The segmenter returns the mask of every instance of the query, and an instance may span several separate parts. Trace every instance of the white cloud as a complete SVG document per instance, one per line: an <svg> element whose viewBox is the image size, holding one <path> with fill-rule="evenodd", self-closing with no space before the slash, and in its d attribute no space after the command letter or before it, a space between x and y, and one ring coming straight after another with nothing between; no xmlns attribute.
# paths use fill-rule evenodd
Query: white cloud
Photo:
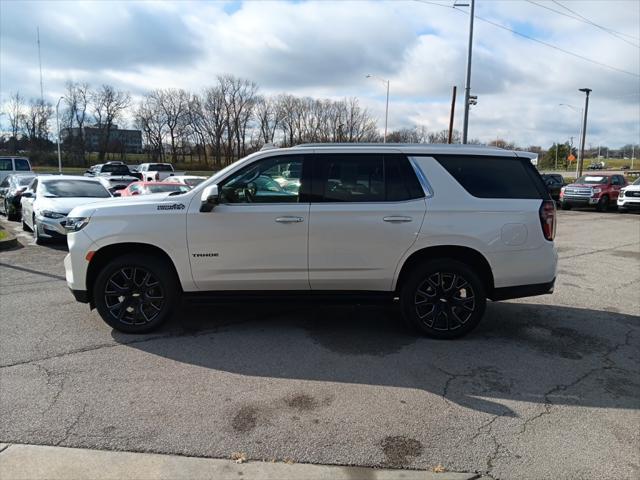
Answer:
<svg viewBox="0 0 640 480"><path fill-rule="evenodd" d="M229 73L256 81L266 93L287 92L302 95L336 98L355 96L376 115L382 128L384 120L384 86L364 76L370 72L391 81L390 128L419 124L436 131L447 127L451 85L458 85L456 127L461 126L468 16L452 9L411 1L312 2L49 2L2 2L0 9L0 102L18 88L27 97L39 95L35 27L40 24L46 95L52 100L62 93L65 79L88 81L94 85L108 82L138 95L153 88L178 87L196 91L214 82L216 75ZM580 60L478 20L475 29L472 87L480 102L471 110L470 135L486 142L500 135L523 145L548 145L560 137L577 136L578 115L557 104L568 103L581 107L585 97L576 90L584 85L593 88L587 140L617 145L640 140L640 79ZM640 75L640 50L601 30L529 3L515 1L479 2L476 14L561 48ZM636 38L640 37L640 1L596 0L563 2L586 17ZM561 10L556 3L543 5Z"/></svg>

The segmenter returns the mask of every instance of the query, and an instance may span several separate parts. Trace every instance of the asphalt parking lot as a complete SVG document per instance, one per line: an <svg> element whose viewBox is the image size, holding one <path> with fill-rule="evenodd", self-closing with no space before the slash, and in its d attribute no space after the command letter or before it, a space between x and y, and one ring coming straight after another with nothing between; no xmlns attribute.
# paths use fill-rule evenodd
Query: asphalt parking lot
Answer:
<svg viewBox="0 0 640 480"><path fill-rule="evenodd" d="M412 337L402 327L394 308L267 304L184 307L161 333L136 337L111 331L89 307L75 302L64 283L64 247L37 247L22 235L23 248L0 253L0 441L229 458L233 452L245 452L248 459L287 459L300 462L430 469L439 464L451 471L479 471L497 478L639 478L640 466L640 215L578 211L559 212L557 244L560 252L559 274L554 295L490 304L482 325L470 335L454 342Z"/></svg>

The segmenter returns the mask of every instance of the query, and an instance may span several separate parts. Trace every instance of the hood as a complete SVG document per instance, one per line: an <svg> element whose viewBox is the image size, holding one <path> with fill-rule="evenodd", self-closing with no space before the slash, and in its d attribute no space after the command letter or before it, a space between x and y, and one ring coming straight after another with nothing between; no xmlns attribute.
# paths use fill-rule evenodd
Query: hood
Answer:
<svg viewBox="0 0 640 480"><path fill-rule="evenodd" d="M192 197L189 195L176 195L170 196L170 192L122 197L115 197L92 203L85 206L80 206L74 210L73 215L75 217L92 216L96 210L107 210L124 207L126 212L128 207L133 207L137 206L142 207L146 205L156 205L160 203L177 203L182 204L186 207L190 202ZM132 208L130 211L133 212Z"/></svg>
<svg viewBox="0 0 640 480"><path fill-rule="evenodd" d="M629 184L628 185L621 187L626 191L640 191L640 185L637 185Z"/></svg>
<svg viewBox="0 0 640 480"><path fill-rule="evenodd" d="M577 183L573 183L566 185L566 187L577 188L604 188L608 186L605 184L597 184Z"/></svg>
<svg viewBox="0 0 640 480"><path fill-rule="evenodd" d="M37 211L47 210L63 214L67 214L75 207L87 205L92 205L97 202L101 202L105 199L98 198L76 197L54 198L50 198L42 197L37 200L36 207Z"/></svg>

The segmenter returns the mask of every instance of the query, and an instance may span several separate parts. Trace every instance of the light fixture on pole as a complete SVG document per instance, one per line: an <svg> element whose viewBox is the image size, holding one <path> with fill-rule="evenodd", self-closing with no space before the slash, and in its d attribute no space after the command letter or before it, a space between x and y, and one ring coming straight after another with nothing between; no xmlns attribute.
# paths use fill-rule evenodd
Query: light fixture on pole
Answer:
<svg viewBox="0 0 640 480"><path fill-rule="evenodd" d="M57 136L57 143L58 161L59 173L62 173L61 150L60 143L60 136L59 113L59 107L60 101L64 99L65 98L61 96L58 100L56 106L56 114Z"/></svg>
<svg viewBox="0 0 640 480"><path fill-rule="evenodd" d="M377 76L371 74L367 74L365 78L374 78L379 80L383 82L386 86L386 97L385 120L385 125L384 132L383 143L386 143L387 134L388 120L389 97L389 85L390 81Z"/></svg>
<svg viewBox="0 0 640 480"><path fill-rule="evenodd" d="M582 130L581 149L581 153L580 158L578 164L578 171L577 175L579 178L582 174L584 154L585 140L586 136L587 118L588 113L589 97L592 89L588 88L580 88L579 91L585 93L585 105L584 110Z"/></svg>

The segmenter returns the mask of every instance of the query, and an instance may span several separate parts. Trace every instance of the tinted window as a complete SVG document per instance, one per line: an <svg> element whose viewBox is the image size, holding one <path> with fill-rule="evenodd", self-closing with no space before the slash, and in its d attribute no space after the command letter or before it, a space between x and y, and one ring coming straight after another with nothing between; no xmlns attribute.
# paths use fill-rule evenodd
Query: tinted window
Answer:
<svg viewBox="0 0 640 480"><path fill-rule="evenodd" d="M438 156L437 160L472 196L483 198L542 199L549 195L545 191L544 183L528 159L505 157L473 156Z"/></svg>
<svg viewBox="0 0 640 480"><path fill-rule="evenodd" d="M221 188L221 198L224 203L296 203L300 201L300 193L302 182L302 175L303 161L301 156L281 156L279 157L270 157L256 162L234 174L224 182Z"/></svg>
<svg viewBox="0 0 640 480"><path fill-rule="evenodd" d="M103 185L97 182L77 180L55 179L57 180L50 180L41 183L41 194L47 197L55 198L60 197L80 197L103 198L111 197L109 193Z"/></svg>
<svg viewBox="0 0 640 480"><path fill-rule="evenodd" d="M103 165L101 171L103 173L110 173L118 175L128 175L130 172L127 166L126 165L110 164L106 164L108 165Z"/></svg>
<svg viewBox="0 0 640 480"><path fill-rule="evenodd" d="M13 169L12 163L11 159L0 159L0 171L12 171Z"/></svg>
<svg viewBox="0 0 640 480"><path fill-rule="evenodd" d="M321 163L320 183L319 192L324 202L370 202L401 201L423 197L424 193L407 159L400 155L362 154L332 154L334 155L320 155Z"/></svg>
<svg viewBox="0 0 640 480"><path fill-rule="evenodd" d="M15 165L15 170L18 171L31 171L31 169L29 163L26 159L16 158L18 159L14 159Z"/></svg>
<svg viewBox="0 0 640 480"><path fill-rule="evenodd" d="M151 171L174 172L173 167L169 164L152 164L148 166L148 170Z"/></svg>
<svg viewBox="0 0 640 480"><path fill-rule="evenodd" d="M191 187L194 187L198 185L204 181L206 179L196 178L188 178L186 179L185 180L185 184Z"/></svg>

